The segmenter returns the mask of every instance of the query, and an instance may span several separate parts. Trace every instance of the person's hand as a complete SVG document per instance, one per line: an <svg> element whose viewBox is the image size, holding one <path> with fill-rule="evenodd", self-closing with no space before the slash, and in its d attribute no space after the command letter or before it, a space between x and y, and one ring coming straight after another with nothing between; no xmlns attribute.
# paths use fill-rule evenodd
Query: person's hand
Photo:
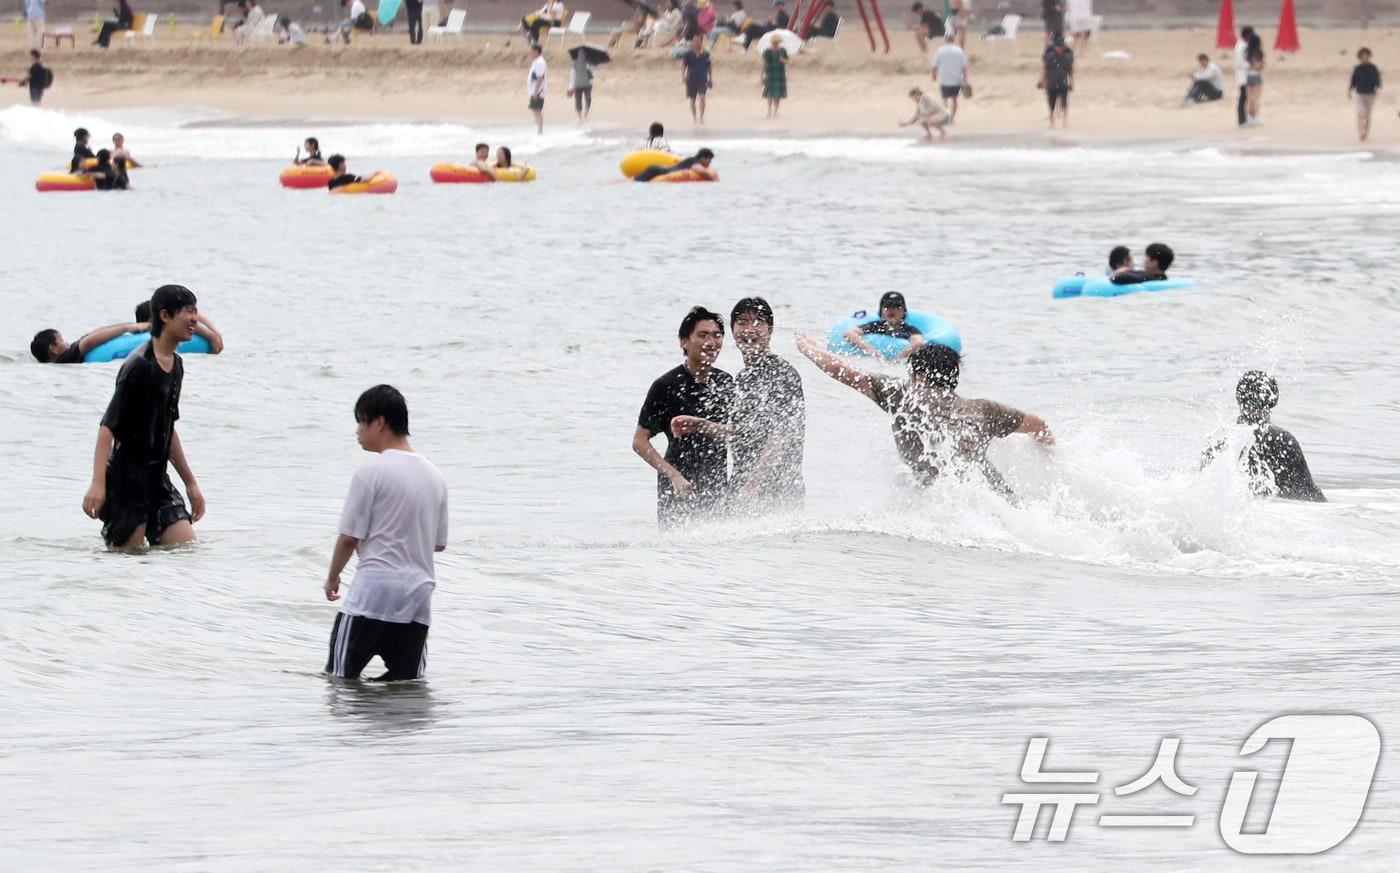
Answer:
<svg viewBox="0 0 1400 873"><path fill-rule="evenodd" d="M809 333L802 331L798 331L795 335L795 342L799 351L805 355L807 355L811 352L819 349L819 345L816 339Z"/></svg>
<svg viewBox="0 0 1400 873"><path fill-rule="evenodd" d="M327 600L333 602L339 599L340 595L339 591L341 583L339 574L328 576L323 586L323 589Z"/></svg>
<svg viewBox="0 0 1400 873"><path fill-rule="evenodd" d="M205 514L206 506L205 500L201 490L197 484L187 485L187 491L191 506L191 519L192 523L196 523L200 521Z"/></svg>
<svg viewBox="0 0 1400 873"><path fill-rule="evenodd" d="M697 416L685 415L672 417L670 424L672 435L677 438L703 432L709 422Z"/></svg>
<svg viewBox="0 0 1400 873"><path fill-rule="evenodd" d="M672 488L677 495L683 497L691 496L694 492L694 486L683 476L680 473L676 472L668 476Z"/></svg>
<svg viewBox="0 0 1400 873"><path fill-rule="evenodd" d="M105 482L94 480L84 496L82 506L85 514L94 519L98 518L102 507L105 502Z"/></svg>
<svg viewBox="0 0 1400 873"><path fill-rule="evenodd" d="M149 321L145 322L134 322L128 326L128 332L137 333L150 331L151 325Z"/></svg>

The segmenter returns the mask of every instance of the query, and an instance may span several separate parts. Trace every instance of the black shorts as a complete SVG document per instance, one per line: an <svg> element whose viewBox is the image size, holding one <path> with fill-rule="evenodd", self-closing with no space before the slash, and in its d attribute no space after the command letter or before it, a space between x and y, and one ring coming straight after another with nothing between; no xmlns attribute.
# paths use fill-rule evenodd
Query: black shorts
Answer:
<svg viewBox="0 0 1400 873"><path fill-rule="evenodd" d="M708 88L708 84L694 85L687 82L686 89L686 95L688 99L693 99L700 96L704 96L707 92Z"/></svg>
<svg viewBox="0 0 1400 873"><path fill-rule="evenodd" d="M941 96L945 99L958 97L961 90L961 85L945 86L947 85L940 85Z"/></svg>
<svg viewBox="0 0 1400 873"><path fill-rule="evenodd" d="M544 103L544 97L532 97L528 103L528 108L532 111L538 111L543 109Z"/></svg>
<svg viewBox="0 0 1400 873"><path fill-rule="evenodd" d="M109 463L106 474L106 498L98 516L103 522L102 535L107 545L118 547L126 545L141 525L145 525L144 537L150 545L156 545L166 529L178 522L192 520L183 498L163 471L153 475L143 474L144 464Z"/></svg>
<svg viewBox="0 0 1400 873"><path fill-rule="evenodd" d="M1059 105L1067 106L1070 89L1066 86L1055 88L1046 88L1046 95L1049 106L1052 111Z"/></svg>
<svg viewBox="0 0 1400 873"><path fill-rule="evenodd" d="M423 677L426 667L426 643L429 627L416 622L400 623L338 613L332 629L326 672L336 678L357 679L373 657L379 655L387 671L372 681L393 681L417 679Z"/></svg>

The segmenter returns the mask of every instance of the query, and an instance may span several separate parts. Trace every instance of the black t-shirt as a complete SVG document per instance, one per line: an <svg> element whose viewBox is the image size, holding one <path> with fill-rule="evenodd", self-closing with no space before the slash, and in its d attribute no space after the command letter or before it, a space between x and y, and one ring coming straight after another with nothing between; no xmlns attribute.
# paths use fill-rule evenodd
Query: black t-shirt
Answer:
<svg viewBox="0 0 1400 873"><path fill-rule="evenodd" d="M351 184L363 181L361 177L347 173L338 175L328 182L328 188L332 190Z"/></svg>
<svg viewBox="0 0 1400 873"><path fill-rule="evenodd" d="M183 362L177 353L170 373L165 372L156 361L152 342L147 342L129 355L117 375L115 391L101 422L115 437L112 464L143 464L158 465L162 472L168 460L172 434L179 415L179 400L183 377Z"/></svg>
<svg viewBox="0 0 1400 873"><path fill-rule="evenodd" d="M1291 433L1275 425L1256 425L1254 432L1254 443L1247 451L1246 460L1249 472L1261 492L1267 492L1267 479L1271 477L1278 496L1286 499L1319 502L1325 502L1326 498L1314 481L1300 445Z"/></svg>
<svg viewBox="0 0 1400 873"><path fill-rule="evenodd" d="M1112 274L1109 279L1113 284L1120 285L1138 284L1150 281L1167 280L1167 274L1154 275L1141 268L1134 269Z"/></svg>
<svg viewBox="0 0 1400 873"><path fill-rule="evenodd" d="M734 379L722 370L712 368L706 381L700 382L682 365L664 374L651 385L639 416L638 424L653 435L665 434L668 445L663 457L695 487L697 497L703 500L716 500L725 492L728 482L728 442L700 434L692 434L678 438L671 436L670 421L676 416L691 415L724 425L730 422L734 398ZM657 483L659 502L663 504L673 497L669 480L658 472Z"/></svg>
<svg viewBox="0 0 1400 873"><path fill-rule="evenodd" d="M84 359L84 354L81 350L81 345L82 337L77 341L73 342L62 352L50 360L50 363L59 364L69 364L82 363Z"/></svg>
<svg viewBox="0 0 1400 873"><path fill-rule="evenodd" d="M70 163L70 173L75 173L82 168L82 160L95 157L93 151L85 145L75 145L72 161Z"/></svg>
<svg viewBox="0 0 1400 873"><path fill-rule="evenodd" d="M904 321L894 322L893 323L880 320L861 325L860 330L863 335L876 334L885 335L906 340L915 335L922 335L920 330Z"/></svg>
<svg viewBox="0 0 1400 873"><path fill-rule="evenodd" d="M823 16L818 25L811 30L807 36L808 39L819 38L834 38L839 27L839 16L833 11L828 11Z"/></svg>
<svg viewBox="0 0 1400 873"><path fill-rule="evenodd" d="M1381 76L1377 67L1370 62L1359 64L1354 68L1350 84L1350 88L1360 94L1373 94L1381 87Z"/></svg>
<svg viewBox="0 0 1400 873"><path fill-rule="evenodd" d="M765 502L780 503L801 499L805 493L802 470L805 429L805 403L800 375L792 365L775 354L770 354L755 364L745 368L737 375L731 446L734 464L734 481L737 486L747 486L758 468L769 439L775 440L774 452L761 480L753 483L758 497Z"/></svg>
<svg viewBox="0 0 1400 873"><path fill-rule="evenodd" d="M931 9L925 9L920 15L920 21L927 31L929 36L942 36L946 34L944 20Z"/></svg>
<svg viewBox="0 0 1400 873"><path fill-rule="evenodd" d="M1074 60L1073 51L1067 48L1062 54L1057 52L1052 45L1045 50L1043 61L1045 72L1045 86L1047 90L1060 90L1068 88Z"/></svg>
<svg viewBox="0 0 1400 873"><path fill-rule="evenodd" d="M49 70L40 63L36 62L30 66L28 76L30 89L41 91L49 87Z"/></svg>

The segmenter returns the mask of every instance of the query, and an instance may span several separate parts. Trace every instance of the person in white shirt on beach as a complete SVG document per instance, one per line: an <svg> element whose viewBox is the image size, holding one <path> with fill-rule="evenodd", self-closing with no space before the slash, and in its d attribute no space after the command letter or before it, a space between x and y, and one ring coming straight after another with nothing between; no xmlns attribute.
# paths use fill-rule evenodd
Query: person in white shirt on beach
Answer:
<svg viewBox="0 0 1400 873"><path fill-rule="evenodd" d="M1247 57L1249 38L1255 33L1252 27L1246 26L1241 31L1234 48L1233 58L1235 79L1238 89L1237 122L1238 126L1245 126L1249 120L1247 112L1249 64Z"/></svg>
<svg viewBox="0 0 1400 873"><path fill-rule="evenodd" d="M537 44L532 44L531 49L532 60L527 76L527 83L528 107L532 114L536 123L538 134L543 132L543 109L547 86L547 64L543 56L541 47Z"/></svg>
<svg viewBox="0 0 1400 873"><path fill-rule="evenodd" d="M1211 61L1205 53L1197 56L1198 68L1191 73L1192 84L1180 105L1185 106L1195 103L1203 103L1222 99L1224 86L1223 73L1218 65Z"/></svg>
<svg viewBox="0 0 1400 873"><path fill-rule="evenodd" d="M955 33L951 30L946 33L944 43L933 54L931 63L934 73L934 77L940 89L943 104L948 110L948 124L956 118L960 91L967 82L967 74L968 60L965 51L957 44Z"/></svg>
<svg viewBox="0 0 1400 873"><path fill-rule="evenodd" d="M408 440L408 411L403 395L390 385L379 385L365 391L355 403L356 437L362 448L376 455L361 465L352 479L324 588L327 601L341 600L341 574L353 553L359 553L355 576L333 625L326 673L337 679L358 679L372 658L379 655L387 671L374 681L421 679L426 667L426 643L431 617L431 599L436 583L434 553L446 549L448 528L448 498L445 478L431 462L415 451Z"/></svg>

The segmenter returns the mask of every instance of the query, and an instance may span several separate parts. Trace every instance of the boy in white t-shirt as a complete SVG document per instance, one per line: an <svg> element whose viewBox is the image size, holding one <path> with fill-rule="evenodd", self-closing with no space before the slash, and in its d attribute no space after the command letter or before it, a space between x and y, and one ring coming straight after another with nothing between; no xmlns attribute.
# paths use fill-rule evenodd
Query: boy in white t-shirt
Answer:
<svg viewBox="0 0 1400 873"><path fill-rule="evenodd" d="M426 642L431 615L431 598L435 585L434 552L445 550L447 537L447 487L439 470L410 446L406 401L394 387L380 384L364 392L356 402L357 439L363 449L376 454L356 471L346 500L324 590L328 601L340 600L341 573L354 551L359 557L353 581L333 625L326 671L334 678L356 679L377 654L387 669L375 682L422 678L426 665Z"/></svg>

